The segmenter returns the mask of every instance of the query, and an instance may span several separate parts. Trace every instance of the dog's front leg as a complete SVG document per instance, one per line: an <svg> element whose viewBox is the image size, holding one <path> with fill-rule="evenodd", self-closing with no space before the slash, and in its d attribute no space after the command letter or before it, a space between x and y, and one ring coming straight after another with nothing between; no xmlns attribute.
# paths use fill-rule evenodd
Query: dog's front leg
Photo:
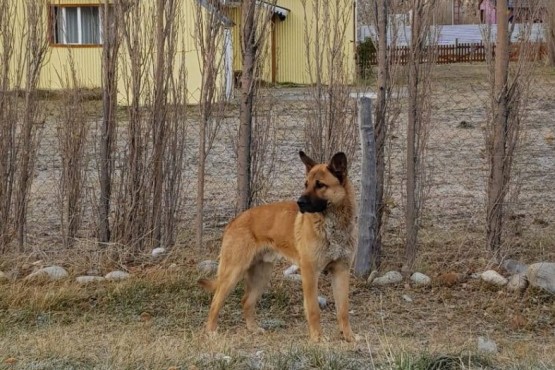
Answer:
<svg viewBox="0 0 555 370"><path fill-rule="evenodd" d="M318 302L318 285L319 271L317 270L314 262L309 260L301 261L301 272L303 291L305 313L308 321L309 331L311 341L318 342L322 334L320 322L320 310Z"/></svg>
<svg viewBox="0 0 555 370"><path fill-rule="evenodd" d="M355 337L352 331L349 320L349 285L350 273L348 264L343 262L336 262L331 266L332 276L332 286L336 308L339 327L343 335L345 340L349 342L353 341Z"/></svg>

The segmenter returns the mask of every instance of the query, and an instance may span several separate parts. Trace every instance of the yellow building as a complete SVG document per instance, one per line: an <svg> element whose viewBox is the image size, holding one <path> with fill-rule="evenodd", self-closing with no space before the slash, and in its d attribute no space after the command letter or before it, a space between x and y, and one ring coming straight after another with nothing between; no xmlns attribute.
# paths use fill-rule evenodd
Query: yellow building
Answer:
<svg viewBox="0 0 555 370"><path fill-rule="evenodd" d="M309 61L316 58L318 47L322 53L323 46L315 47L323 42L336 48L341 45L341 64L348 74L351 82L354 75L354 46L355 36L353 0L279 0L276 6L260 1L259 6L264 7L272 13L272 24L269 31L263 79L269 82L284 83L310 84L315 82L314 72L319 68L325 70L326 60L320 65L309 65ZM102 86L102 34L103 0L43 0L45 5L44 15L48 42L48 50L40 76L39 88L52 90L64 88L64 78L72 61L81 86L88 88L97 88ZM188 99L192 104L198 99L202 79L200 64L199 48L195 40L195 7L199 4L204 5L204 11L211 11L208 0L182 0L179 28L179 45L176 55L176 63L183 62L186 70ZM220 82L230 94L235 73L241 71L240 1L222 0L226 7L225 13L220 16L225 25L225 38L220 48L224 61L221 65ZM120 57L119 68L120 82L120 95L128 60L124 57ZM346 25L341 35L330 35L330 25L339 21ZM24 18L24 0L13 0L17 5L18 18ZM147 8L153 6L155 0L142 0ZM341 9L331 3L341 3ZM20 20L21 27L25 20ZM313 12L319 12L318 17Z"/></svg>
<svg viewBox="0 0 555 370"><path fill-rule="evenodd" d="M334 48L340 48L342 68L347 75L348 82L353 82L355 75L355 1L351 0L278 0L275 4L269 1L258 1L273 12L272 21L268 37L263 79L268 82L279 83L312 84L316 82L316 59L322 60L325 69L329 54L338 54ZM241 69L241 37L240 33L241 17L240 1L230 1L228 14L235 25L232 30L233 38L233 69L237 74ZM320 49L319 58L316 57L317 44Z"/></svg>

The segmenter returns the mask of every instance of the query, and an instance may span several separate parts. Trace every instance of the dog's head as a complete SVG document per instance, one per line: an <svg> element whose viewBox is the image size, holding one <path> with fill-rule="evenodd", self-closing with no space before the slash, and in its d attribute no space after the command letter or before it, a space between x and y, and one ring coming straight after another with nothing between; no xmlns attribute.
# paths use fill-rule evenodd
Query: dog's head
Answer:
<svg viewBox="0 0 555 370"><path fill-rule="evenodd" d="M302 151L299 151L300 157L306 168L306 173L305 190L297 202L301 213L315 213L325 211L328 207L342 203L346 195L345 186L347 179L347 159L345 154L341 152L335 154L327 164L318 164Z"/></svg>

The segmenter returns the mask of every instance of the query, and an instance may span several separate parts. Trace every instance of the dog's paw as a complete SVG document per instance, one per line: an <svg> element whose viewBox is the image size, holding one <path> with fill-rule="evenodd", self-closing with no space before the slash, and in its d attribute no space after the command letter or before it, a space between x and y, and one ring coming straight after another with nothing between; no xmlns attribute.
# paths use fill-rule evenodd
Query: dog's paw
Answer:
<svg viewBox="0 0 555 370"><path fill-rule="evenodd" d="M351 331L347 332L349 333L344 333L343 336L344 340L348 342L357 342L361 340L362 338L360 335L356 334Z"/></svg>
<svg viewBox="0 0 555 370"><path fill-rule="evenodd" d="M315 343L326 343L330 342L330 338L328 336L321 334L323 333L319 333L317 334L311 334L310 337L310 342Z"/></svg>

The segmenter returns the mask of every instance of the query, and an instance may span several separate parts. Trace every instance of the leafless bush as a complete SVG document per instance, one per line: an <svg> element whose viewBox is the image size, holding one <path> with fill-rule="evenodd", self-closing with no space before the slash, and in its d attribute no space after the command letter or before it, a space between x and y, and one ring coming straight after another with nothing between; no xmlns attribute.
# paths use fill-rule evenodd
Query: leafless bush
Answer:
<svg viewBox="0 0 555 370"><path fill-rule="evenodd" d="M251 148L252 155L251 162L251 171L250 204L255 205L263 203L275 178L275 166L277 154L277 140L276 136L277 128L276 116L274 111L276 103L274 97L270 94L259 94L256 101L253 118L253 122Z"/></svg>
<svg viewBox="0 0 555 370"><path fill-rule="evenodd" d="M119 24L119 16L124 14L122 9L124 5L121 1L117 1L111 6L109 1L105 0L103 7L104 14L103 21L103 31L104 39L102 53L102 83L103 105L103 117L100 135L99 168L99 179L100 191L98 203L98 241L105 244L111 240L111 234L109 218L111 206L114 161L113 155L116 138L116 129L117 87L118 76L117 71L118 53L120 45ZM117 17L114 11L113 6L117 8Z"/></svg>
<svg viewBox="0 0 555 370"><path fill-rule="evenodd" d="M40 124L43 120L39 106L39 100L37 94L37 90L40 74L45 58L48 44L47 44L44 14L46 7L43 1L26 0L23 5L25 13L24 17L25 21L23 36L24 53L20 62L23 69L22 73L24 77L23 86L23 93L24 99L22 107L21 130L18 134L18 148L16 152L18 172L15 188L16 194L15 206L17 237L20 250L24 248L27 220L27 215L31 185L33 180L34 166L39 137L37 134Z"/></svg>
<svg viewBox="0 0 555 370"><path fill-rule="evenodd" d="M90 126L83 108L84 101L72 54L70 53L68 69L64 75L60 75L61 84L65 91L63 102L63 110L60 118L57 122L57 132L59 147L59 154L61 158L61 175L59 181L60 210L62 239L65 247L72 247L82 223L85 197L84 191L87 178L88 155L87 150L87 137Z"/></svg>
<svg viewBox="0 0 555 370"><path fill-rule="evenodd" d="M170 247L175 242L177 209L181 203L182 177L185 143L185 113L186 93L184 57L177 58L178 33L182 3L177 0L158 0L155 5L137 1L118 8L118 16L121 22L122 34L123 60L122 76L127 107L127 129L118 145L123 147L124 151L118 161L120 168L117 172L118 191L115 200L114 241L131 247L136 251L159 246Z"/></svg>
<svg viewBox="0 0 555 370"><path fill-rule="evenodd" d="M344 151L351 159L356 149L357 137L357 131L353 113L353 101L350 97L349 77L352 71L352 66L346 65L348 48L345 44L345 36L352 22L352 12L351 1L345 0L301 0L304 9L306 61L307 69L312 86L310 104L312 113L308 115L308 123L305 127L305 133L307 150L315 160L323 162L328 160L338 150Z"/></svg>
<svg viewBox="0 0 555 370"><path fill-rule="evenodd" d="M555 1L546 1L547 10L546 15L546 20L544 21L545 27L546 44L547 48L546 62L550 67L555 67Z"/></svg>
<svg viewBox="0 0 555 370"><path fill-rule="evenodd" d="M197 181L196 218L196 248L201 248L203 241L205 170L207 157L224 118L226 107L226 96L224 76L220 75L224 68L225 54L222 50L230 40L226 38L226 25L222 15L224 11L222 3L218 1L207 1L206 3L198 2L196 6L195 17L195 40L199 54L199 63L201 76L200 99L198 103L199 115L199 137Z"/></svg>
<svg viewBox="0 0 555 370"><path fill-rule="evenodd" d="M519 148L523 123L523 110L529 97L529 89L539 45L531 37L531 21L539 8L531 7L528 19L521 25L518 45L512 45L510 41L515 28L514 24L509 25L508 18L507 1L498 1L497 10L497 38L495 44L495 58L488 57L488 62L490 74L490 91L486 137L486 150L489 162L489 176L487 189L486 222L486 228L487 246L495 257L500 257L502 244L503 224L508 215L506 200L507 196L517 199L519 186L515 181L514 164ZM493 55L489 28L485 31L487 43L488 55ZM517 60L511 65L510 58L515 49L513 46L517 46Z"/></svg>
<svg viewBox="0 0 555 370"><path fill-rule="evenodd" d="M420 214L425 202L425 197L430 183L428 178L430 169L426 162L428 139L430 131L430 124L432 108L432 84L431 73L436 60L436 48L438 35L432 31L431 27L433 23L436 0L412 0L408 5L412 11L410 48L407 66L408 92L408 115L406 165L407 177L406 190L407 202L405 214L406 226L405 255L405 263L403 267L406 271L412 269L417 255L418 235L420 224Z"/></svg>
<svg viewBox="0 0 555 370"><path fill-rule="evenodd" d="M376 98L374 120L374 132L376 147L376 224L372 229L376 233L373 237L373 245L369 246L371 259L370 264L372 269L379 267L381 261L382 239L387 219L387 200L391 195L391 187L389 183L392 150L392 140L401 109L400 98L400 91L401 85L399 77L403 72L402 67L394 58L394 51L396 47L400 23L395 21L393 16L399 10L397 5L393 4L386 0L374 0L369 2L365 2L358 4L359 17L364 24L374 26L376 37L372 40L376 47L378 63L376 70L377 79L375 86L364 86L363 89L373 89L376 93Z"/></svg>
<svg viewBox="0 0 555 370"><path fill-rule="evenodd" d="M264 66L264 57L267 53L267 42L272 14L272 5L276 5L276 0L267 3L262 7L254 0L245 0L242 4L241 12L242 16L241 22L242 67L241 84L240 117L237 146L237 202L236 211L241 211L250 207L253 200L253 161L252 151L253 139L253 117L255 110L256 93L259 89ZM254 168L260 168L255 163Z"/></svg>
<svg viewBox="0 0 555 370"><path fill-rule="evenodd" d="M16 156L17 104L17 98L12 89L21 82L13 80L13 66L18 64L14 62L15 24L15 3L8 0L0 0L0 58L1 62L0 71L0 184L0 252L5 252L14 236L14 225L13 212L14 190L17 169L16 164Z"/></svg>

